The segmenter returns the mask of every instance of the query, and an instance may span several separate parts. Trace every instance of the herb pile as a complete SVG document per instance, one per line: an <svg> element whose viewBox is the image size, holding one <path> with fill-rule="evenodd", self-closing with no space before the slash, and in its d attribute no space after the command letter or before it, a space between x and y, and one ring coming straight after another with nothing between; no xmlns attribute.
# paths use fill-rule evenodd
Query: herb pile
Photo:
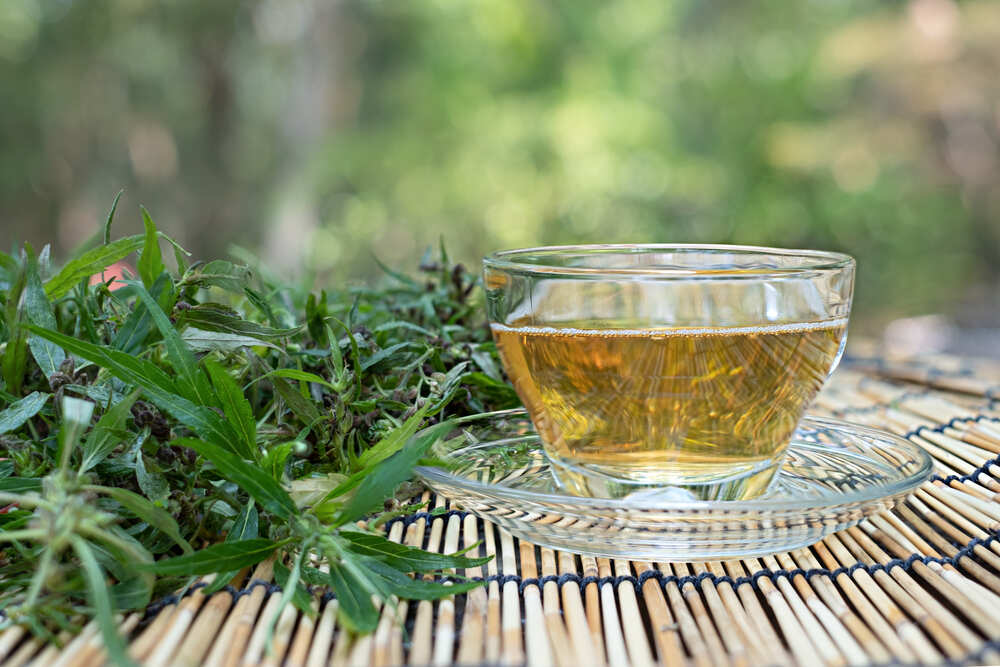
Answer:
<svg viewBox="0 0 1000 667"><path fill-rule="evenodd" d="M412 500L411 469L454 424L449 418L516 405L518 399L502 379L483 319L475 278L446 256L424 257L419 280L387 268L389 287L310 292L306 288L282 284L263 269L227 261L194 262L180 246L160 232L144 209L145 234L110 240L114 205L104 227L104 239L57 270L50 266L47 247L37 254L30 246L0 257L0 625L22 624L46 639L96 616L113 661L128 661L115 629L114 613L142 609L153 599L192 583L192 577L215 574L210 590L224 587L240 570L273 556L284 603L309 608L308 585L327 586L337 595L340 621L353 632L371 632L378 618L371 598L431 599L479 585L459 579L448 585L409 573L438 573L482 563L481 559L427 553L387 541L376 528L387 517L420 509ZM135 278L89 282L119 260L134 261ZM164 265L163 250L174 254L176 272Z"/></svg>

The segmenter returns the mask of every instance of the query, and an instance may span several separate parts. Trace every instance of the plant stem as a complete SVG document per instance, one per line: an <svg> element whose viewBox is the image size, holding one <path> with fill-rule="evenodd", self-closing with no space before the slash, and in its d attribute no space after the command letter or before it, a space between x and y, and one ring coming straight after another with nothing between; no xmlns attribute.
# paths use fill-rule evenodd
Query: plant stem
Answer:
<svg viewBox="0 0 1000 667"><path fill-rule="evenodd" d="M35 604L51 568L54 556L54 551L51 547L43 550L40 562L36 571L33 577L23 605L27 609L32 609Z"/></svg>

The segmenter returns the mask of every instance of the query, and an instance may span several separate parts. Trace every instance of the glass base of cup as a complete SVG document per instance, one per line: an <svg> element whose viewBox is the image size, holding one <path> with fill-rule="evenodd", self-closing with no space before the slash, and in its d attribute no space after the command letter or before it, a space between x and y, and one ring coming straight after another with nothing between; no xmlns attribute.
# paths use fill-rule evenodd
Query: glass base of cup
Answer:
<svg viewBox="0 0 1000 667"><path fill-rule="evenodd" d="M548 455L552 474L558 485L567 492L577 496L635 500L644 502L661 500L672 502L707 500L743 500L757 497L766 493L782 463L783 453L772 459L759 462L748 470L742 470L733 475L688 481L672 480L666 483L662 480L632 480L610 475L592 466L569 464Z"/></svg>

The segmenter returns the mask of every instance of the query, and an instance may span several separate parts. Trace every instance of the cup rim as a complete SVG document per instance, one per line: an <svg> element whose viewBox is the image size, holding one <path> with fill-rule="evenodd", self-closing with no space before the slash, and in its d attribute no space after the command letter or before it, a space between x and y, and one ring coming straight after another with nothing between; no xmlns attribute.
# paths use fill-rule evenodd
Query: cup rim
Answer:
<svg viewBox="0 0 1000 667"><path fill-rule="evenodd" d="M731 280L735 279L752 280L803 277L813 277L818 273L839 271L855 266L854 258L844 253L816 250L743 245L668 243L641 243L637 244L586 244L543 246L497 251L483 257L484 268L534 276L599 277L628 277L658 280ZM618 267L572 267L532 262L517 261L520 256L533 255L595 254L621 252L626 255L635 253L669 251L768 255L801 259L799 263L789 266L764 270L741 267L714 269L710 272L696 269L622 266Z"/></svg>

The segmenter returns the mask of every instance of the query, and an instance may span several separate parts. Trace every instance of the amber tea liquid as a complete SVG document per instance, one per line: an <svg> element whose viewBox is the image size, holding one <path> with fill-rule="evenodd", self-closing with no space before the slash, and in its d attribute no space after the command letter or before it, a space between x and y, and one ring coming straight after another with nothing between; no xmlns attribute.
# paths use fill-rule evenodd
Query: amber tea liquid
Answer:
<svg viewBox="0 0 1000 667"><path fill-rule="evenodd" d="M549 453L564 464L647 484L704 483L746 475L746 485L739 493L762 491L773 475L773 462L782 454L801 416L821 387L840 352L847 320L755 327L679 329L594 329L491 325L505 366Z"/></svg>

